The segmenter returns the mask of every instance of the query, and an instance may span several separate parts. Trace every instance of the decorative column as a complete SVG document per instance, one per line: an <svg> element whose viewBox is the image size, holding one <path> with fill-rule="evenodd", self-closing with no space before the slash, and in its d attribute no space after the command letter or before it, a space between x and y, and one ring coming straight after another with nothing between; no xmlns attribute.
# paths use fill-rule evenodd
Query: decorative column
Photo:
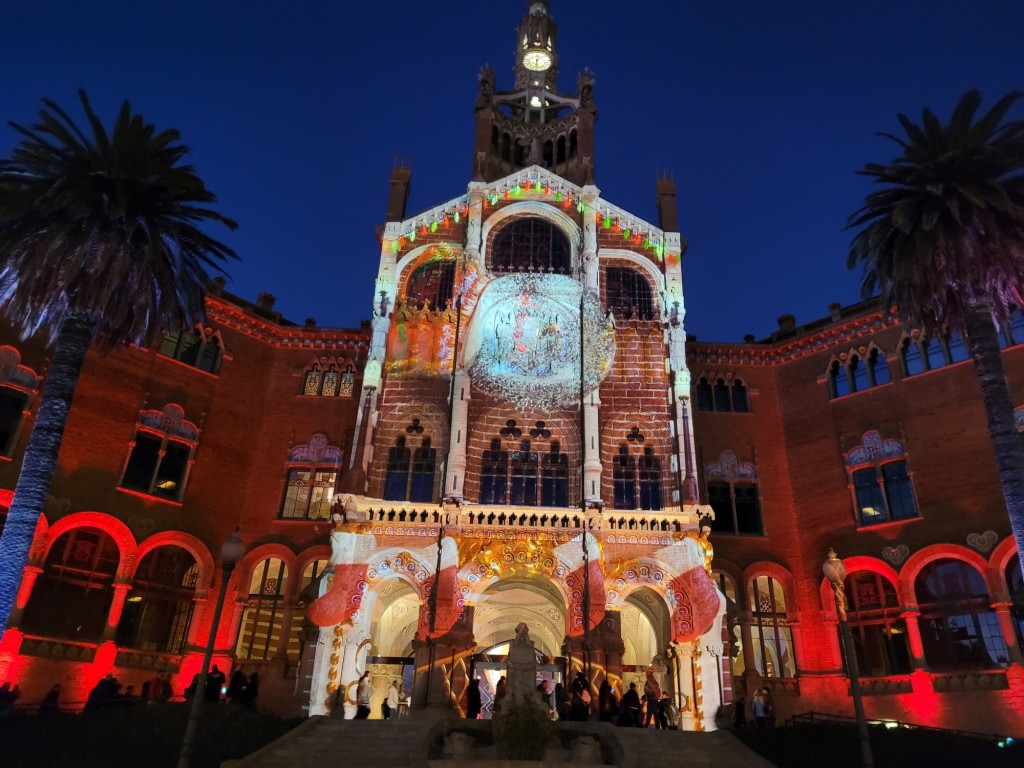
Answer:
<svg viewBox="0 0 1024 768"><path fill-rule="evenodd" d="M906 611L900 615L905 621L912 659L911 659L914 670L926 670L927 667L923 649L923 644L918 620L921 612L914 606L908 606Z"/></svg>
<svg viewBox="0 0 1024 768"><path fill-rule="evenodd" d="M675 407L673 430L677 442L674 463L681 481L681 496L678 500L681 510L688 504L699 503L699 493L695 460L696 451L693 430L690 399L691 381L685 357L684 303L682 283L681 260L683 249L680 233L666 232L665 237L664 252L666 256L664 302L665 319L667 323L667 341L669 349L669 365L673 380L673 396ZM674 253L676 258L669 258Z"/></svg>
<svg viewBox="0 0 1024 768"><path fill-rule="evenodd" d="M585 212L583 216L583 236L581 256L581 265L584 285L587 289L599 293L600 283L600 278L597 248L597 222L594 214L600 190L595 185L585 185L582 190L582 200L585 206Z"/></svg>
<svg viewBox="0 0 1024 768"><path fill-rule="evenodd" d="M38 576L44 569L34 565L26 565L23 571L22 577L17 594L15 603L8 622L8 629L14 629L19 627L26 607Z"/></svg>
<svg viewBox="0 0 1024 768"><path fill-rule="evenodd" d="M1015 625L1011 611L1013 603L1007 601L993 602L991 607L997 614L1002 632L1003 638L1007 648L1009 662L1013 664L1021 664L1024 660L1017 638Z"/></svg>
<svg viewBox="0 0 1024 768"><path fill-rule="evenodd" d="M108 614L108 618L101 637L101 642L111 641L114 637L122 614L127 594L131 587L131 583L115 583L113 586L114 594Z"/></svg>
<svg viewBox="0 0 1024 768"><path fill-rule="evenodd" d="M747 696L749 688L746 682L750 677L759 674L754 665L755 654L751 628L752 621L752 617L750 609L745 609L739 619L741 643L744 656L743 687L739 695Z"/></svg>
<svg viewBox="0 0 1024 768"><path fill-rule="evenodd" d="M584 419L586 444L583 451L584 463L585 500L589 502L601 502L601 483L603 467L600 457L599 444L599 412L601 403L599 390L595 389L586 399L584 405Z"/></svg>
<svg viewBox="0 0 1024 768"><path fill-rule="evenodd" d="M208 602L208 594L205 590L201 593L195 594L193 598L193 609L186 637L186 647L190 648L200 645L199 632L204 617Z"/></svg>
<svg viewBox="0 0 1024 768"><path fill-rule="evenodd" d="M449 451L447 461L447 484L443 494L443 498L464 498L464 484L467 467L466 448L468 441L468 417L470 401L471 380L468 374L460 368L456 371L454 386L454 401L452 405L452 419Z"/></svg>

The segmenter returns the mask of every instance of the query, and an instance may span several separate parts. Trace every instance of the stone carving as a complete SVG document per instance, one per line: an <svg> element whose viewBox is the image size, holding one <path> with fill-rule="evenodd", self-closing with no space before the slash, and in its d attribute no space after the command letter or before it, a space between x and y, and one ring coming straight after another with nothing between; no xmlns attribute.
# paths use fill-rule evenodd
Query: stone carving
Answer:
<svg viewBox="0 0 1024 768"><path fill-rule="evenodd" d="M893 547L885 547L882 551L882 558L894 566L899 566L906 560L910 553L909 547L904 544Z"/></svg>
<svg viewBox="0 0 1024 768"><path fill-rule="evenodd" d="M998 540L998 536L993 530L988 530L981 533L971 533L966 538L968 546L983 554L987 554L995 545Z"/></svg>

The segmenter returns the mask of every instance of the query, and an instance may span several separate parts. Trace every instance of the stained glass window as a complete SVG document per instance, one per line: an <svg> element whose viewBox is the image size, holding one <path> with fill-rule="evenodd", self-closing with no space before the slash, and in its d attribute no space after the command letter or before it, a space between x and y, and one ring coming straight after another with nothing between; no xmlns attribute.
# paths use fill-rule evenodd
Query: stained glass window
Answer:
<svg viewBox="0 0 1024 768"><path fill-rule="evenodd" d="M502 228L495 236L491 248L490 260L492 272L499 273L536 272L570 275L572 270L570 245L567 237L559 228L546 220L534 217L517 218Z"/></svg>
<svg viewBox="0 0 1024 768"><path fill-rule="evenodd" d="M283 561L276 558L268 558L257 565L250 578L248 599L242 618L236 648L236 657L244 659L270 659L276 651L281 635L288 571Z"/></svg>
<svg viewBox="0 0 1024 768"><path fill-rule="evenodd" d="M752 663L762 677L794 677L796 673L796 664L791 631L786 613L784 592L781 584L770 576L758 576L750 584L752 654L746 661Z"/></svg>

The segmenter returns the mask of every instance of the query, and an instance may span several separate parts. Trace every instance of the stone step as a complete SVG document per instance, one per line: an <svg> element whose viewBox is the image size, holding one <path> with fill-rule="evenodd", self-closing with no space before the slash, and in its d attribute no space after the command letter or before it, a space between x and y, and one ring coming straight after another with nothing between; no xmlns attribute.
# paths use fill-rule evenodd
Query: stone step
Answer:
<svg viewBox="0 0 1024 768"><path fill-rule="evenodd" d="M348 768L427 768L427 736L432 723L414 718L397 721L347 721L340 719L311 718L277 741L241 760L224 762L221 768L292 768L342 762ZM583 727L621 747L620 765L638 768L750 768L774 768L771 764L756 754L730 732L699 733L645 729L617 728L605 724L591 723ZM467 760L465 766L469 768L477 761Z"/></svg>

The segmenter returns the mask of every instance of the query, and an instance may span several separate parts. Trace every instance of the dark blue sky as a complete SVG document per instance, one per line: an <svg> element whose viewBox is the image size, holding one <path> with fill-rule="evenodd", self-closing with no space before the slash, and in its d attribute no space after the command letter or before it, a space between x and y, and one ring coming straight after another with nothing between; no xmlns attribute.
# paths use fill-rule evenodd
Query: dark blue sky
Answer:
<svg viewBox="0 0 1024 768"><path fill-rule="evenodd" d="M236 234L219 233L243 258L231 267L230 290L249 299L264 290L278 295L277 308L297 323L312 315L322 325L353 326L368 316L379 251L373 232L384 215L389 173L396 155L412 160L413 179L410 214L463 193L471 171L475 75L485 61L496 67L499 90L511 87L515 26L527 8L525 0L493 0L489 3L377 0L370 2L187 0L172 4L114 0L7 0L0 15L0 118L31 123L44 95L78 112L75 90L83 86L108 121L124 99L161 127L177 127L193 150L192 160L220 201L220 210L241 222ZM853 172L867 161L887 161L897 153L876 131L897 129L896 112L918 116L925 105L945 116L965 89L979 87L989 103L1010 89L1024 87L1024 4L1017 0L803 0L799 2L550 0L559 29L560 88L574 91L577 71L588 65L596 74L597 124L596 181L606 199L653 222L656 170L673 168L679 188L681 227L691 244L684 260L689 331L706 340L740 341L745 333L767 336L780 313L791 312L803 323L825 315L829 302L858 300L858 277L845 269L845 219L870 187ZM8 154L17 137L6 125L0 131L0 155Z"/></svg>

